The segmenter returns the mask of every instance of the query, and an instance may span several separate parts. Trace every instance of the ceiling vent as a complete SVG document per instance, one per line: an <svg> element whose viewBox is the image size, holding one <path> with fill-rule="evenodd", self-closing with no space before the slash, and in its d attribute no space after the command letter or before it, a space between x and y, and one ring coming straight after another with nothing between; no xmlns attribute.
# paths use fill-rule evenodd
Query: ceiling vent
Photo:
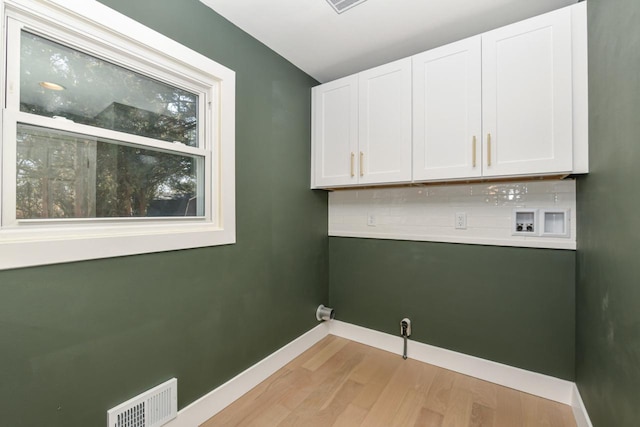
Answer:
<svg viewBox="0 0 640 427"><path fill-rule="evenodd" d="M358 5L362 3L367 0L327 0L329 4L333 7L335 11L339 14Z"/></svg>

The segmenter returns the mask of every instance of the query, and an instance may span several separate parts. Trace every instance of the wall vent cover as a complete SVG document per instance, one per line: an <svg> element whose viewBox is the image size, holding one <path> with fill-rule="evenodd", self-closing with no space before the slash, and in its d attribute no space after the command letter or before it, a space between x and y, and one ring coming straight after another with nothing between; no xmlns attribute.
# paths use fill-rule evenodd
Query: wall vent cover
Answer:
<svg viewBox="0 0 640 427"><path fill-rule="evenodd" d="M108 411L108 427L159 427L177 416L177 379L173 378L109 410Z"/></svg>
<svg viewBox="0 0 640 427"><path fill-rule="evenodd" d="M367 0L327 0L328 2L334 9L337 13L341 13L349 9L362 3Z"/></svg>

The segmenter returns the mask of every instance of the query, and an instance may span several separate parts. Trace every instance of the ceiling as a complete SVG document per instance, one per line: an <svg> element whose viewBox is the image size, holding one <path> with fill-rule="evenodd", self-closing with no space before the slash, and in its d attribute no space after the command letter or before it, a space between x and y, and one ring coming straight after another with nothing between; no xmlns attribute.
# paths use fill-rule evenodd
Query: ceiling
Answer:
<svg viewBox="0 0 640 427"><path fill-rule="evenodd" d="M275 51L320 82L325 82L376 66L514 22L575 3L577 0L369 0L339 14L336 13L326 0L199 0Z"/></svg>

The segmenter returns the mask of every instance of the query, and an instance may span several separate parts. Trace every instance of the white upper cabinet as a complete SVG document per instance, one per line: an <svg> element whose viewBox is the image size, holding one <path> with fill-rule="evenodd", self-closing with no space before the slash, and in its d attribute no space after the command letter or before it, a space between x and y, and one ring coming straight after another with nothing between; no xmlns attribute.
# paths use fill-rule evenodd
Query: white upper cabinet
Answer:
<svg viewBox="0 0 640 427"><path fill-rule="evenodd" d="M411 181L411 60L408 58L359 73L359 150L358 154L359 184L406 182Z"/></svg>
<svg viewBox="0 0 640 427"><path fill-rule="evenodd" d="M544 175L560 175L588 172L588 131L586 5L583 2L366 71L313 88L313 135L312 188L327 188L343 186Z"/></svg>
<svg viewBox="0 0 640 427"><path fill-rule="evenodd" d="M572 172L573 163L572 110L572 56L571 11L565 8L489 32L482 35L482 80L484 149L483 176L495 176Z"/></svg>
<svg viewBox="0 0 640 427"><path fill-rule="evenodd" d="M579 173L587 172L586 113L586 56L581 53L587 48L583 38L586 34L584 5L575 5L514 24L413 56L413 181L468 179L483 177L498 177Z"/></svg>
<svg viewBox="0 0 640 427"><path fill-rule="evenodd" d="M317 187L327 187L357 183L355 154L358 149L358 76L354 75L312 88L313 109L312 180Z"/></svg>
<svg viewBox="0 0 640 427"><path fill-rule="evenodd" d="M417 55L413 57L413 180L435 180L471 177L480 177L482 172L482 154L481 43L481 36L476 36Z"/></svg>
<svg viewBox="0 0 640 427"><path fill-rule="evenodd" d="M411 182L411 60L407 58L328 83L313 88L313 137L312 188L404 182Z"/></svg>

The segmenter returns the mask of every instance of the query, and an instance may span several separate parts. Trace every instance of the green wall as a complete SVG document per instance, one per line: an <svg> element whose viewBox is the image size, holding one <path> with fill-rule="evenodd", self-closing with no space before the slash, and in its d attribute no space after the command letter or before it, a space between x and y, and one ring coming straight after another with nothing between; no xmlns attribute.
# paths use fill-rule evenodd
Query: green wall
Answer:
<svg viewBox="0 0 640 427"><path fill-rule="evenodd" d="M106 4L236 71L237 75L236 146L237 245L92 261L0 272L0 424L4 426L104 426L107 410L113 406L175 375L179 380L179 407L185 406L317 324L314 314L317 304L328 301L328 271L326 193L309 191L310 127L310 87L317 83L273 52L195 0L103 0Z"/></svg>
<svg viewBox="0 0 640 427"><path fill-rule="evenodd" d="M237 244L233 245L0 272L0 395L3 411L0 424L14 426L73 426L103 425L108 408L171 377L179 378L179 407L185 406L315 325L313 313L318 303L330 301L341 320L397 335L401 317L412 317L414 332L411 339L570 380L574 379L575 359L580 390L596 427L640 425L640 364L640 286L635 285L640 272L635 243L640 241L640 229L634 226L640 210L640 196L634 185L640 176L640 152L636 148L640 128L640 5L636 0L589 0L591 174L578 180L578 253L568 251L327 237L326 193L309 191L310 88L317 82L195 0L101 0L102 2L236 71L237 75L236 177L237 181ZM574 359L574 287L577 279L577 355Z"/></svg>
<svg viewBox="0 0 640 427"><path fill-rule="evenodd" d="M569 380L574 380L575 280L575 255L574 251L365 239L330 237L330 302L340 320L399 336L400 320L406 316L412 320L413 340Z"/></svg>
<svg viewBox="0 0 640 427"><path fill-rule="evenodd" d="M634 427L640 425L640 232L638 225L640 217L640 110L640 3L636 0L588 0L589 49L590 159L590 174L578 181L578 195L577 320L577 384L595 427Z"/></svg>

